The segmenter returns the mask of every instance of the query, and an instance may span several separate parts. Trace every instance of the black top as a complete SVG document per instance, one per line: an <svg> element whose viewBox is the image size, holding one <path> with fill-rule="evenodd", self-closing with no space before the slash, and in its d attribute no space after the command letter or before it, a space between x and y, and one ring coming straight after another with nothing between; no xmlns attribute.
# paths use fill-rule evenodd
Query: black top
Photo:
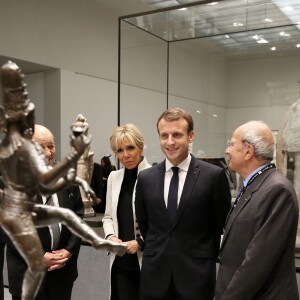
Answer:
<svg viewBox="0 0 300 300"><path fill-rule="evenodd" d="M137 177L137 172L138 168L137 167L131 170L125 169L124 176L119 197L117 212L118 223L119 229L119 238L124 242L135 239L134 230L134 222L133 213L132 200L133 192ZM137 254L132 255L127 253L122 257L117 256L115 262L119 268L130 270L134 270L139 269Z"/></svg>

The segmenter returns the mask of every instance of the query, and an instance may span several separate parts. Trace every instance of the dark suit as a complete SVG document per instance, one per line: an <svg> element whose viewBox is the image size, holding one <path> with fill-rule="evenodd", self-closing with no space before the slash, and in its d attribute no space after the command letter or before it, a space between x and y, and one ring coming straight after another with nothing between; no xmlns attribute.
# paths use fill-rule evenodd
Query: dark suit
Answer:
<svg viewBox="0 0 300 300"><path fill-rule="evenodd" d="M4 265L5 247L7 242L9 242L9 239L4 231L0 227L0 300L4 300L4 288L3 269Z"/></svg>
<svg viewBox="0 0 300 300"><path fill-rule="evenodd" d="M148 297L162 298L169 287L172 278L178 292L184 300L207 300L213 298L216 272L215 265L218 254L220 237L226 216L230 206L231 197L228 182L224 170L218 167L196 159L192 156L179 204L174 226L170 221L164 198L165 161L139 173L136 191L136 213L142 235L145 241L141 274L141 286L142 294Z"/></svg>
<svg viewBox="0 0 300 300"><path fill-rule="evenodd" d="M228 220L220 252L220 265L216 289L216 300L242 300L246 299L257 300L294 300L299 299L296 278L294 252L298 218L298 211L297 198L292 184L274 169L270 169L258 176L249 186L232 212Z"/></svg>
<svg viewBox="0 0 300 300"><path fill-rule="evenodd" d="M94 206L95 211L99 213L104 213L105 211L106 201L103 200L107 199L103 197L103 188L104 190L103 183L103 172L102 168L100 164L94 163L93 166L93 171L90 185L93 190L95 193L97 198L101 199L101 203L98 204Z"/></svg>
<svg viewBox="0 0 300 300"><path fill-rule="evenodd" d="M66 226L62 225L58 249L62 249L63 248L73 253L71 257L63 268L48 272L47 272L40 291L36 300L67 300L67 295L71 293L74 281L75 281L78 275L77 262L78 255L81 243L81 239L70 232ZM23 279L27 266L25 262L11 243L8 243L7 248L7 264L8 270L9 290L12 295L17 297L21 297ZM78 187L73 186L65 190L57 193L60 208L61 207L68 208L76 212L82 208L82 201ZM38 229L38 233L45 252L51 252L51 238L48 226L44 227ZM38 196L37 203L42 203L42 198Z"/></svg>

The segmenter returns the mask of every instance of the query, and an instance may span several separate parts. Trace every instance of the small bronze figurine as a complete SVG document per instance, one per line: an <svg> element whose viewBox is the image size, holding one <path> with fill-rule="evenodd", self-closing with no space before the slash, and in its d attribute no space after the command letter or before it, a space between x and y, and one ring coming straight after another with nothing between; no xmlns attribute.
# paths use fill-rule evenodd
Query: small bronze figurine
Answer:
<svg viewBox="0 0 300 300"><path fill-rule="evenodd" d="M77 162L77 176L83 179L90 185L93 172L93 158L94 154L91 150L89 145L80 157ZM91 197L87 197L82 187L80 187L80 191L84 208L84 218L95 217L95 212L92 206L93 204ZM88 135L88 131L89 127L87 120L82 114L78 114L77 118L75 123L77 131L82 131L82 134Z"/></svg>
<svg viewBox="0 0 300 300"><path fill-rule="evenodd" d="M122 255L126 252L126 245L114 243L101 238L84 222L71 211L63 208L36 204L36 194L49 195L71 184L79 184L88 196L95 197L94 193L84 180L76 176L76 165L78 160L90 143L90 136L85 135L78 131L76 125L73 126L73 132L71 136L71 142L72 152L63 160L51 168L46 162L43 150L36 142L32 141L32 137L34 129L34 105L28 98L28 93L23 80L24 76L17 65L10 61L1 68L3 95L3 105L0 109L0 129L6 134L0 144L0 170L5 188L1 191L0 208L0 222L3 229L8 235L28 265L28 269L24 276L22 294L22 300L34 300L46 270L43 260L44 253L35 226L45 226L55 223L62 222L76 234L98 249L104 249Z"/></svg>

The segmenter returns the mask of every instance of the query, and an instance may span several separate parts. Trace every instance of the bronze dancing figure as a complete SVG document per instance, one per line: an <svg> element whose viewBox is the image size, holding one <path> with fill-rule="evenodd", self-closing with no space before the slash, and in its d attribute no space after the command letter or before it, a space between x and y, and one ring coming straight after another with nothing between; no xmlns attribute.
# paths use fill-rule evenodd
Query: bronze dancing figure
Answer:
<svg viewBox="0 0 300 300"><path fill-rule="evenodd" d="M0 144L0 167L4 188L1 192L0 207L0 221L1 225L27 263L28 269L24 276L22 291L22 300L34 300L46 270L43 260L44 253L36 230L36 226L46 226L53 223L62 222L83 239L92 244L94 248L107 250L122 255L126 252L126 245L108 241L98 236L96 232L70 210L57 207L36 204L36 194L49 195L71 184L80 184L88 196L95 197L94 193L86 182L76 176L76 167L77 161L89 144L91 137L78 132L78 128L74 124L70 142L72 149L71 153L64 159L51 168L46 162L43 149L32 139L34 128L34 104L29 100L26 85L23 81L24 75L16 64L10 61L1 68L3 95L3 107L0 107L0 130L6 134Z"/></svg>

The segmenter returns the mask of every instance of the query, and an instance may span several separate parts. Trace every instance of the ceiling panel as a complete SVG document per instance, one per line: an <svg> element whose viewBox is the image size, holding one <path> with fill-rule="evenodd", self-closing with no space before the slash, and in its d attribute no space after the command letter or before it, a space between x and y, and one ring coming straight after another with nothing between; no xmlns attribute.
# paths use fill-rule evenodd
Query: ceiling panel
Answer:
<svg viewBox="0 0 300 300"><path fill-rule="evenodd" d="M201 3L197 2L197 5L183 7L182 4L192 5L190 4L196 1L166 1L140 0L144 3L146 3L153 8L159 8L162 4L165 8L157 12L152 11L143 15L133 16L123 19L124 23L138 28L168 42L175 42L192 39L198 39L209 37L210 43L214 43L224 55L231 57L236 55L241 56L242 51L245 55L248 48L248 57L267 55L282 55L287 52L291 55L300 55L300 1L296 0L228 0ZM181 5L180 8L174 7L174 5Z"/></svg>

